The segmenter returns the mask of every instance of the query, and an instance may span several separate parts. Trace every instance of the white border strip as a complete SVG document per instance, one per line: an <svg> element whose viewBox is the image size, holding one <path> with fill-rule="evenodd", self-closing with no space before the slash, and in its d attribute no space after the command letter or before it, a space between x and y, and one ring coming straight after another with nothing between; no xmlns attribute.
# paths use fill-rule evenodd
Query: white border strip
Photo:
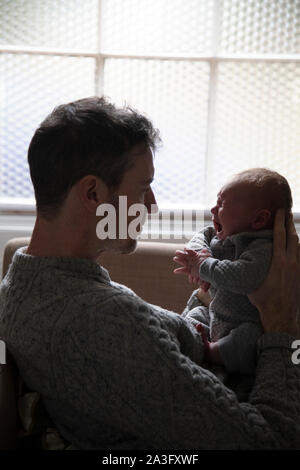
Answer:
<svg viewBox="0 0 300 470"><path fill-rule="evenodd" d="M21 46L12 46L0 44L0 53L24 54L37 55L75 56L80 57L90 57L98 59L112 58L133 59L183 60L196 61L234 61L238 62L243 61L282 62L300 62L300 54L224 54L220 53L212 54L164 54L154 51L146 54L142 54L134 52L119 53L107 51L95 52L91 51L70 49L50 48L44 48L19 45Z"/></svg>

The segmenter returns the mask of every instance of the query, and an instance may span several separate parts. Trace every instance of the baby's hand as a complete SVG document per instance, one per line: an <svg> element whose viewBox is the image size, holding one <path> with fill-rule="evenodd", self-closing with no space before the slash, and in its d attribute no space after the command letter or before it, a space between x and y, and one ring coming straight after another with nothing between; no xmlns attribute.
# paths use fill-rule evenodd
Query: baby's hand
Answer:
<svg viewBox="0 0 300 470"><path fill-rule="evenodd" d="M199 273L200 266L204 260L212 256L208 250L204 249L199 252L186 248L183 250L185 251L177 250L175 254L176 256L172 259L183 267L174 269L174 274L187 274L190 282L199 285L200 282L206 282L201 280ZM207 284L204 285L207 291Z"/></svg>

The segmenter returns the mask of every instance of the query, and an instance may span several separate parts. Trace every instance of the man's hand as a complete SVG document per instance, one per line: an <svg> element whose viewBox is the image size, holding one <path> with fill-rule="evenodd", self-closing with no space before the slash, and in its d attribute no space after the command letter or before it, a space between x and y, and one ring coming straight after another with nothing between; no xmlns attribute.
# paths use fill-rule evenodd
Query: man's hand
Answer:
<svg viewBox="0 0 300 470"><path fill-rule="evenodd" d="M208 290L209 284L201 280L199 272L202 262L209 257L211 257L211 253L207 249L203 249L199 252L186 248L185 247L184 251L178 250L175 253L174 261L182 266L181 268L176 268L174 271L175 274L185 274L188 276L189 282L193 283L197 285L201 282L205 283L202 287Z"/></svg>
<svg viewBox="0 0 300 470"><path fill-rule="evenodd" d="M281 208L277 213L275 218L274 227L273 254L271 266L267 277L258 289L250 294L248 296L253 305L259 310L262 323L265 332L285 332L297 337L300 337L299 318L300 294L300 248L297 235L293 221L292 215L288 215L285 228L285 211Z"/></svg>

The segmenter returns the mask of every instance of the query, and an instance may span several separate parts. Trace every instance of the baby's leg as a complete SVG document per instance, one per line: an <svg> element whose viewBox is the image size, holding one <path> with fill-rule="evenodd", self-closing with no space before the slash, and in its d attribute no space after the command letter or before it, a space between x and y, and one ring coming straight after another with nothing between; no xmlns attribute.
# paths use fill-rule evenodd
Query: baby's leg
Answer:
<svg viewBox="0 0 300 470"><path fill-rule="evenodd" d="M209 327L210 323L209 307L199 306L197 306L189 311L186 316L186 318L193 319L199 323L200 322Z"/></svg>
<svg viewBox="0 0 300 470"><path fill-rule="evenodd" d="M186 306L182 313L183 318L184 317L193 309L197 307L208 307L207 300L209 298L209 294L199 289L195 289L197 290L194 290L189 299L187 302ZM202 295L199 295L199 291L201 291Z"/></svg>
<svg viewBox="0 0 300 470"><path fill-rule="evenodd" d="M205 332L208 339L209 341L210 339L210 330L209 326L210 322L209 311L208 307L200 306L198 306L189 311L185 316L185 320L186 319L190 322L196 327L197 325L201 324Z"/></svg>
<svg viewBox="0 0 300 470"><path fill-rule="evenodd" d="M198 324L197 330L199 331L199 324L200 324L205 333L208 341L210 341L210 318L209 307L199 306L188 311L185 317L188 321L192 323L196 328ZM222 364L214 364L210 362L203 362L203 366L209 370L223 383L227 380L228 376L227 372Z"/></svg>

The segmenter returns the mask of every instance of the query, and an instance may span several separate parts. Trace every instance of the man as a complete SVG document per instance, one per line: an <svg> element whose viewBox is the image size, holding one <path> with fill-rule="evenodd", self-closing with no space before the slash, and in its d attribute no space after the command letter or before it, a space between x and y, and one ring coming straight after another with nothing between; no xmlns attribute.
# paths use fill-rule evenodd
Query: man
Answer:
<svg viewBox="0 0 300 470"><path fill-rule="evenodd" d="M129 109L118 109L101 98L89 98L58 107L49 115L36 132L29 147L28 158L37 204L37 218L29 247L19 250L1 287L0 334L5 340L27 385L41 394L47 411L64 437L79 449L193 449L300 448L300 369L291 360L291 345L298 333L295 311L298 304L298 287L300 268L298 242L292 221L288 221L287 248L285 241L284 214L279 212L276 219L273 263L264 285L250 298L260 311L265 333L258 345L258 365L256 379L248 403L239 403L234 393L228 389L211 373L202 367L203 347L201 337L189 323L178 315L148 304L124 286L113 283L104 269L95 262L101 252L111 250L126 253L134 250L137 241L128 236L99 239L96 232L100 217L95 214L101 204L110 204L118 210L119 196L127 196L127 208L136 203L144 204L148 211L155 202L151 184L154 174L152 154L159 136L145 117ZM124 233L124 227L117 226L117 234Z"/></svg>

